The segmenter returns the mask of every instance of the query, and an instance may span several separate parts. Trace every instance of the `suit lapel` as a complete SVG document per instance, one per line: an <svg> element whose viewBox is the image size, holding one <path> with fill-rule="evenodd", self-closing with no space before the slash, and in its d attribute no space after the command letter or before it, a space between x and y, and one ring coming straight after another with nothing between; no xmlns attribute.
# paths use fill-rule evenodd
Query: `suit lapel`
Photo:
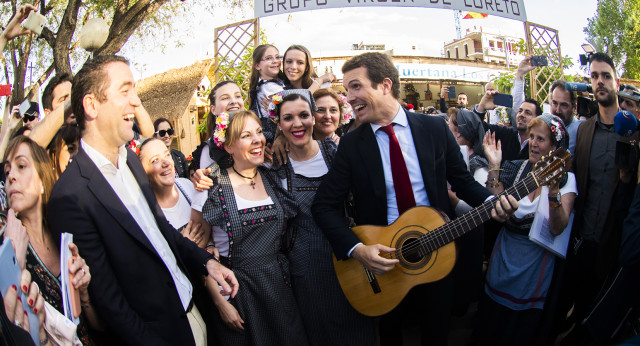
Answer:
<svg viewBox="0 0 640 346"><path fill-rule="evenodd" d="M128 233L134 238L151 251L157 255L157 253L144 233L115 192L91 159L90 159L81 146L74 160L77 160L79 166L81 175L88 180L87 186L97 200L118 224Z"/></svg>
<svg viewBox="0 0 640 346"><path fill-rule="evenodd" d="M374 133L369 123L361 125L362 129L359 135L360 139L358 143L360 147L356 151L361 154L365 175L370 177L372 186L375 194L379 200L384 202L384 210L386 210L386 191L383 166L377 141Z"/></svg>
<svg viewBox="0 0 640 346"><path fill-rule="evenodd" d="M435 148L433 141L434 137L430 135L433 129L428 129L423 127L423 122L417 117L425 115L417 115L407 112L407 117L416 150L425 188L427 192L427 195L433 204L436 200L436 190L434 189L437 185L435 180L436 164L445 164L444 157L439 159L437 163L434 156L434 152L433 148Z"/></svg>

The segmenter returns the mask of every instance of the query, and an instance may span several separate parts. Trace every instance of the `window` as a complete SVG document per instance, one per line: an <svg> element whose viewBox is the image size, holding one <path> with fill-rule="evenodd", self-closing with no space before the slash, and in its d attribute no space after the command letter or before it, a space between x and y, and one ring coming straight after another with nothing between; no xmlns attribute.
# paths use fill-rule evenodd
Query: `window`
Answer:
<svg viewBox="0 0 640 346"><path fill-rule="evenodd" d="M499 41L497 43L497 48L499 49L503 49L503 42Z"/></svg>
<svg viewBox="0 0 640 346"><path fill-rule="evenodd" d="M466 57L470 56L469 55L468 45L466 44L464 44L465 56Z"/></svg>
<svg viewBox="0 0 640 346"><path fill-rule="evenodd" d="M459 59L459 56L458 47L455 47L455 51L456 59Z"/></svg>
<svg viewBox="0 0 640 346"><path fill-rule="evenodd" d="M495 42L492 40L489 41L489 46L490 48L494 48L495 46Z"/></svg>
<svg viewBox="0 0 640 346"><path fill-rule="evenodd" d="M447 50L447 58L451 58L450 50Z"/></svg>

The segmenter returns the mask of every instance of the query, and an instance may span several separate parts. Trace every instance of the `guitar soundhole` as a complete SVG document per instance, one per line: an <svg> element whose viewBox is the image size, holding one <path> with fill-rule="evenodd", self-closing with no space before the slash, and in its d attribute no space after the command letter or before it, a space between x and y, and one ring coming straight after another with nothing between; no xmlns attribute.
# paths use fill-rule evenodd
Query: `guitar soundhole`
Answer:
<svg viewBox="0 0 640 346"><path fill-rule="evenodd" d="M398 258L403 266L409 269L418 269L424 266L431 259L431 252L426 252L424 248L420 244L419 237L423 235L422 233L415 231L413 232L408 232L401 236L398 240L396 248L400 249Z"/></svg>

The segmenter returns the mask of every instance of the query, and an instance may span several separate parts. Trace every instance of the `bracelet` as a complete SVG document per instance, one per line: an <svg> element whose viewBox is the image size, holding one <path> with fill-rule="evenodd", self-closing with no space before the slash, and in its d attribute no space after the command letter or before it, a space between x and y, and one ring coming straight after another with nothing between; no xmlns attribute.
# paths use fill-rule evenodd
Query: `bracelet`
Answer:
<svg viewBox="0 0 640 346"><path fill-rule="evenodd" d="M486 182L488 183L489 182L494 182L498 181L498 178L496 177L494 178L488 178Z"/></svg>
<svg viewBox="0 0 640 346"><path fill-rule="evenodd" d="M554 209L559 207L563 205L562 204L559 200L559 202L554 202L550 201L549 204L550 208Z"/></svg>
<svg viewBox="0 0 640 346"><path fill-rule="evenodd" d="M207 247L214 246L215 248L215 243L211 241L209 241L206 245L205 247Z"/></svg>
<svg viewBox="0 0 640 346"><path fill-rule="evenodd" d="M497 171L501 171L504 169L498 168L492 168L494 169L489 169L488 172Z"/></svg>

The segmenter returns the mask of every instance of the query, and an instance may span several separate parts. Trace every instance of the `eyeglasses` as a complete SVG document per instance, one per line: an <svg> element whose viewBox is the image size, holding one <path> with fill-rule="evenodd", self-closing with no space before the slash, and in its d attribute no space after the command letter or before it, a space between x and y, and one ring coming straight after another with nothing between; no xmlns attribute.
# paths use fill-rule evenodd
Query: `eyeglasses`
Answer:
<svg viewBox="0 0 640 346"><path fill-rule="evenodd" d="M270 62L275 60L280 61L284 60L283 59L283 56L282 56L276 55L278 56L267 56L261 59L262 61L266 61Z"/></svg>
<svg viewBox="0 0 640 346"><path fill-rule="evenodd" d="M174 134L174 130L173 129L170 129L166 130L159 130L154 133L160 137L164 137L168 134L170 136L172 136Z"/></svg>

